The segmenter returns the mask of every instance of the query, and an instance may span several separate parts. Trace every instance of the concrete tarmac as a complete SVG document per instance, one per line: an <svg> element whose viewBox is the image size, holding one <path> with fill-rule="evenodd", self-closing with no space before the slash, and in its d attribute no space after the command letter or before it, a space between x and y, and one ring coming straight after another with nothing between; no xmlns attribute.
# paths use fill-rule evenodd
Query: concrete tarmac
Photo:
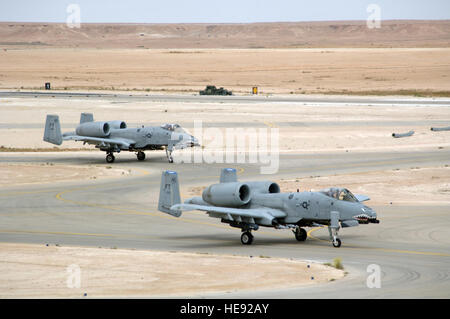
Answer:
<svg viewBox="0 0 450 319"><path fill-rule="evenodd" d="M413 106L417 105L424 106L450 106L450 98L444 98L376 97L370 96L366 97L356 96L336 96L332 95L328 96L324 95L311 96L285 95L244 95L222 96L202 96L198 94L187 95L185 94L173 94L169 95L155 94L146 94L139 92L121 93L82 92L42 91L12 91L2 90L0 93L0 98L12 97L17 98L23 97L68 99L72 98L79 99L98 99L112 101L116 103L123 103L143 101L150 102L172 102L197 103L256 103L260 104L267 103L299 103L305 105L365 105L369 106L376 105L384 106L389 105Z"/></svg>
<svg viewBox="0 0 450 319"><path fill-rule="evenodd" d="M168 164L164 152L147 152L147 160L138 163L134 154L121 152L116 157L115 167L133 170L138 174L116 178L70 182L47 183L12 187L0 184L0 241L26 243L180 251L251 256L281 257L330 263L335 257L340 257L348 274L344 279L312 287L292 289L248 292L230 291L224 294L185 297L236 298L450 298L450 206L400 206L394 205L374 206L382 223L342 229L339 234L343 244L339 250L331 246L326 228L308 228L309 238L304 242L297 242L291 231L262 228L254 233L255 239L251 247L240 244L240 231L198 212L187 212L177 219L156 211L161 173L165 169L177 170L183 193L191 186L205 186L218 181L221 167L236 167L241 180L290 178L383 170L401 168L438 166L450 164L450 150L433 148L428 150L384 152L349 152L310 154L281 154L278 173L271 175L260 175L260 166L253 164ZM124 103L136 101L204 103L302 103L306 105L337 105L450 106L449 99L349 97L295 97L257 96L207 97L203 96L132 94L119 93L15 92L2 91L0 97L101 99ZM104 165L104 152L59 152L55 153L0 153L0 163L51 163L73 165ZM379 265L381 272L381 288L367 287L368 265ZM430 121L425 119L427 125L445 125L446 119ZM31 128L18 122L0 125L6 127ZM282 123L302 127L302 122ZM226 126L233 123L224 122L214 124ZM399 125L418 124L399 121Z"/></svg>
<svg viewBox="0 0 450 319"><path fill-rule="evenodd" d="M280 155L280 171L274 175L260 176L258 164L168 164L163 152L147 152L147 160L139 163L133 153L121 153L116 158L115 166L138 171L139 175L78 182L64 182L12 187L3 184L0 189L0 241L7 242L85 246L197 252L251 256L283 257L329 263L336 257L340 257L348 274L344 279L312 287L281 290L242 292L237 291L189 297L230 298L450 298L450 292L450 208L446 206L401 206L389 205L374 207L382 223L343 229L339 234L343 243L341 248L334 248L329 241L327 228L308 228L309 238L304 242L297 242L291 231L262 228L254 233L255 239L251 247L240 244L240 231L198 212L187 212L177 219L156 211L161 173L165 169L177 170L183 192L190 186L203 186L217 182L222 167L236 167L241 180L287 178L371 171L389 169L450 164L450 150L442 149L427 151L395 152L296 154ZM82 165L104 163L104 154L100 152L66 152L60 153L0 153L0 163L34 162L39 164L47 162ZM377 264L381 271L381 288L367 288L367 266Z"/></svg>

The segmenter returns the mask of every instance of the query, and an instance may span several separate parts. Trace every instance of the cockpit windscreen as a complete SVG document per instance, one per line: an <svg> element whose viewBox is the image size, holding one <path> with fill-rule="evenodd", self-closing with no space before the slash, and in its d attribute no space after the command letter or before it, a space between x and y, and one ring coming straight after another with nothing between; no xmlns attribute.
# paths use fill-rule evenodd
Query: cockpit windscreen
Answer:
<svg viewBox="0 0 450 319"><path fill-rule="evenodd" d="M179 133L185 133L185 132L181 126L177 124L163 124L165 125L161 125L161 129L162 128L169 131Z"/></svg>
<svg viewBox="0 0 450 319"><path fill-rule="evenodd" d="M335 198L335 199L344 201L353 202L358 202L358 201L354 195L348 190L344 188L327 188L329 189L322 190L321 193L329 197Z"/></svg>

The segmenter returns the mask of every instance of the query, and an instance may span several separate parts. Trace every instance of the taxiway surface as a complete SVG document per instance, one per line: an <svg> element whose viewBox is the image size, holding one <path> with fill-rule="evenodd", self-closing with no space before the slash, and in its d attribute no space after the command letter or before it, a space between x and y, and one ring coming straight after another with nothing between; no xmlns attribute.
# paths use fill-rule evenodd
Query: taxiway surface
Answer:
<svg viewBox="0 0 450 319"><path fill-rule="evenodd" d="M161 173L165 169L177 170L183 192L193 186L205 186L218 181L221 167L237 167L240 180L290 178L374 171L400 168L441 166L450 164L450 151L448 147L430 147L407 150L383 150L306 153L294 152L281 154L278 173L262 177L258 164L168 164L163 152L147 152L147 160L139 163L133 154L120 154L113 166L138 172L129 176L73 182L53 182L47 179L44 184L15 186L0 185L0 241L25 243L127 248L173 251L203 252L207 253L281 257L328 262L339 256L349 274L342 280L312 287L283 290L242 292L234 291L218 294L209 294L204 297L245 298L450 298L450 206L389 205L373 206L382 222L377 225L362 225L341 230L342 248L336 249L329 243L327 228L308 229L310 238L299 244L289 230L261 229L255 233L254 245L244 247L240 242L240 231L198 212L190 212L177 219L156 211ZM370 98L317 98L161 96L67 93L1 92L0 98L46 98L109 99L115 101L181 101L217 103L228 101L235 103L292 102L318 105L332 103L339 105L360 105L427 106L450 107L449 100ZM0 153L0 163L50 163L72 165L105 165L103 152L56 152L52 153ZM368 276L367 267L373 263L381 267L381 288L368 288L366 281ZM425 118L415 125L445 124L449 120L444 118L431 122ZM16 124L4 123L6 129ZM38 124L24 124L25 129ZM225 121L220 126L234 125Z"/></svg>
<svg viewBox="0 0 450 319"><path fill-rule="evenodd" d="M168 168L178 171L183 192L187 187L208 185L217 181L222 164L188 164L168 165L163 153L149 153L146 162L136 162L134 154L122 154L115 164L119 167L138 171L140 175L102 180L9 187L2 185L0 196L0 241L43 244L77 245L175 251L205 252L217 254L226 254L285 257L326 263L339 256L350 274L343 280L313 287L276 291L230 292L223 294L210 294L205 297L254 298L392 298L450 297L450 240L447 235L450 228L450 212L448 206L384 206L374 207L381 221L380 225L367 225L341 230L342 247L338 249L331 247L326 229L309 229L310 236L306 242L298 243L290 231L263 229L256 231L254 245L244 247L239 240L240 232L200 212L186 213L179 219L157 212L157 204L161 171ZM366 172L380 169L449 164L450 150L436 150L431 152L346 153L311 155L282 155L280 159L280 171L268 177L273 180L283 178L333 174L352 172ZM94 152L82 153L19 154L7 153L0 156L0 162L48 162L83 165L103 162L103 154ZM260 175L258 166L247 164L229 165L237 168L241 180L268 178ZM372 264L378 264L382 270L381 288L367 288L367 267Z"/></svg>

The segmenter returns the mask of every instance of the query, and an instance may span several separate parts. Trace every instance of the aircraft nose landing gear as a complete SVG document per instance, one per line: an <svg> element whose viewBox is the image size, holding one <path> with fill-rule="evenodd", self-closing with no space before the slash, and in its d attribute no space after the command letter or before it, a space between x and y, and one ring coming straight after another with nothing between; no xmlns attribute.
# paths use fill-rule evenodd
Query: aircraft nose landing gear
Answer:
<svg viewBox="0 0 450 319"><path fill-rule="evenodd" d="M329 227L330 240L332 241L333 247L338 248L340 247L342 243L340 239L336 236L338 236L338 230L337 228Z"/></svg>
<svg viewBox="0 0 450 319"><path fill-rule="evenodd" d="M340 239L336 237L337 238L333 238L333 245L335 248L339 248L341 245L341 241Z"/></svg>
<svg viewBox="0 0 450 319"><path fill-rule="evenodd" d="M170 163L173 163L174 161L172 155L172 149L168 150L170 149L166 148L166 155L168 159L169 164Z"/></svg>
<svg viewBox="0 0 450 319"><path fill-rule="evenodd" d="M340 228L339 222L340 218L340 214L336 211L332 211L330 214L330 226L328 227L330 238L334 247L338 249L341 245L341 240L336 236L338 236L338 232Z"/></svg>

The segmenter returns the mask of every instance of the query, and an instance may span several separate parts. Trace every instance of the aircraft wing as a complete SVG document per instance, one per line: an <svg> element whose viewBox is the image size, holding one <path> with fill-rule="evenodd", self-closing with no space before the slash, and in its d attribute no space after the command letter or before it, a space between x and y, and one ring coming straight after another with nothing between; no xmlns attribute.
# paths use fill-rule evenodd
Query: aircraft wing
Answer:
<svg viewBox="0 0 450 319"><path fill-rule="evenodd" d="M205 211L212 217L241 222L255 223L254 219L258 219L259 223L267 224L268 225L272 225L273 219L286 217L287 214L284 212L276 209L260 207L260 208L245 209L222 207L201 205L191 204L176 204L171 207L171 210L188 211L196 210Z"/></svg>
<svg viewBox="0 0 450 319"><path fill-rule="evenodd" d="M65 135L64 137L63 135L63 140L67 140L82 141L89 144L98 145L106 145L104 146L112 145L116 145L120 147L121 148L129 148L131 144L133 144L136 142L134 140L119 138L113 138L115 139L107 138L101 138L84 136L74 135Z"/></svg>

